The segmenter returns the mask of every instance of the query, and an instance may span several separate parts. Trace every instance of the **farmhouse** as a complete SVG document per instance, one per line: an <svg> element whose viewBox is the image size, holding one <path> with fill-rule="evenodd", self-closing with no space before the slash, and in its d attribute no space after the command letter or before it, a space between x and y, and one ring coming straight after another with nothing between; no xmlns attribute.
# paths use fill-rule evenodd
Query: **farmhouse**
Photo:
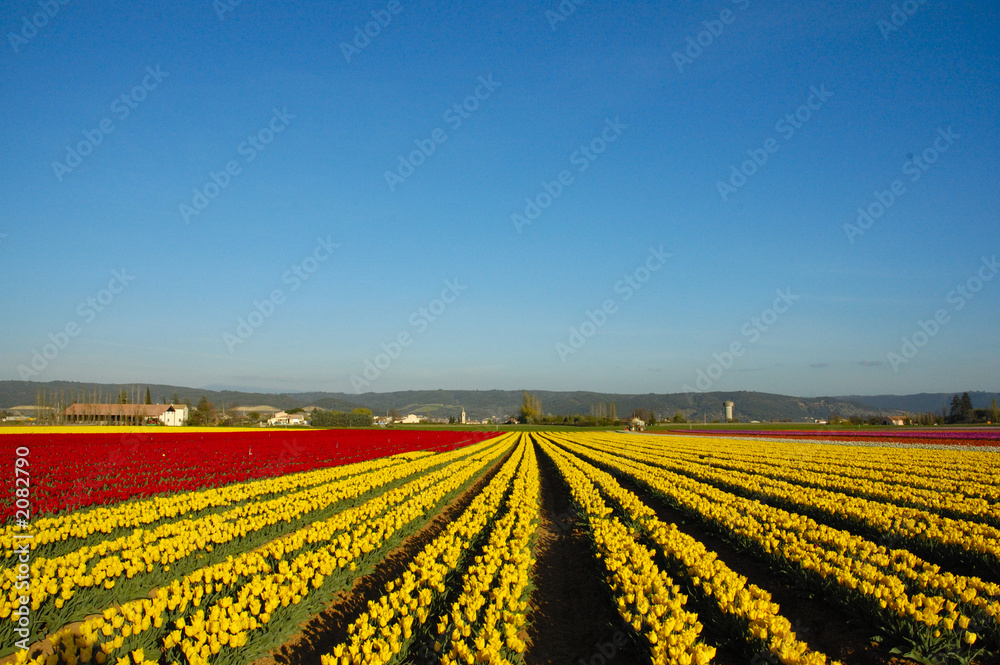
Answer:
<svg viewBox="0 0 1000 665"><path fill-rule="evenodd" d="M305 425L305 415L301 413L290 414L283 411L279 411L273 417L268 420L268 425L282 425L286 426L291 425Z"/></svg>
<svg viewBox="0 0 1000 665"><path fill-rule="evenodd" d="M69 406L62 414L67 423L84 424L152 424L158 422L168 426L183 426L188 419L189 410L186 404L99 404L77 403Z"/></svg>

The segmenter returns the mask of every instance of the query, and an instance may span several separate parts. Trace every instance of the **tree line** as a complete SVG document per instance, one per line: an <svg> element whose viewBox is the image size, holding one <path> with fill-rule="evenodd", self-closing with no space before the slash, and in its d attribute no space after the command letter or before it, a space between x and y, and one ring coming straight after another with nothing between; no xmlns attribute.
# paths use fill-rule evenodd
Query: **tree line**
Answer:
<svg viewBox="0 0 1000 665"><path fill-rule="evenodd" d="M945 424L953 424L996 423L1000 420L1000 410L996 398L992 399L990 408L975 409L967 391L960 396L956 393L951 400L947 412L942 409L942 417Z"/></svg>
<svg viewBox="0 0 1000 665"><path fill-rule="evenodd" d="M588 415L577 414L563 415L544 414L540 398L535 394L524 391L522 395L522 405L515 417L518 422L524 424L551 425L563 425L587 427L603 427L620 425L625 419L638 418L650 426L658 423L654 412L643 408L635 408L629 416L619 419L615 402L604 403L600 402L593 404ZM678 411L673 422L684 422L683 417Z"/></svg>
<svg viewBox="0 0 1000 665"><path fill-rule="evenodd" d="M309 418L311 426L319 428L364 427L369 427L373 425L373 415L371 410L364 408L358 408L348 412L317 409L312 412Z"/></svg>
<svg viewBox="0 0 1000 665"><path fill-rule="evenodd" d="M968 392L960 394L955 394L947 405L939 412L929 411L916 414L907 420L912 424L923 426L962 424L1000 424L1000 406L994 397L989 408L975 408Z"/></svg>

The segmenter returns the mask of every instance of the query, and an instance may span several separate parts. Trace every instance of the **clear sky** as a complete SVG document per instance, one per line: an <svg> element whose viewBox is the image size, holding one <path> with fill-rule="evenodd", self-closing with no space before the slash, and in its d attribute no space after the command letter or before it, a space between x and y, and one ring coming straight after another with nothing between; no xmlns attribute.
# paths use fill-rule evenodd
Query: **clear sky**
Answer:
<svg viewBox="0 0 1000 665"><path fill-rule="evenodd" d="M808 396L1000 389L1000 278L996 277L1000 210L1000 17L996 3L922 1L837 3L689 2L464 2L207 0L155 3L14 0L3 5L0 65L0 304L0 378L162 383L283 390L532 389L656 392L755 390Z"/></svg>

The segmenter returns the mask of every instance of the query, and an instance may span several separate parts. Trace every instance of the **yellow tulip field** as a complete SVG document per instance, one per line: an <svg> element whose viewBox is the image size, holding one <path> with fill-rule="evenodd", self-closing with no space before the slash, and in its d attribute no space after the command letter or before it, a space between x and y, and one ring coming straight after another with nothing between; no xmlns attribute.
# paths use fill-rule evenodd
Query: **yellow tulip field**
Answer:
<svg viewBox="0 0 1000 665"><path fill-rule="evenodd" d="M991 449L913 446L887 447L829 442L576 431L516 433L322 467L108 502L33 516L30 533L11 519L4 528L0 597L0 659L13 664L66 665L377 663L624 665L628 663L791 665L905 663L996 664L1000 647L1000 459Z"/></svg>

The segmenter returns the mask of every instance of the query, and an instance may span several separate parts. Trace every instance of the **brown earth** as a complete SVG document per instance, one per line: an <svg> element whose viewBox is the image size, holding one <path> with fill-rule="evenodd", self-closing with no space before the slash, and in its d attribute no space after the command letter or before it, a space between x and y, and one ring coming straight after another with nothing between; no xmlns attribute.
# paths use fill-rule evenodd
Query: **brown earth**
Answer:
<svg viewBox="0 0 1000 665"><path fill-rule="evenodd" d="M525 654L525 665L581 665L580 661L597 665L630 665L650 662L649 658L632 642L616 609L599 560L593 556L588 536L578 518L573 514L571 497L551 460L536 446L541 478L541 516L538 539L536 543L536 564L533 575L532 612L529 630L529 647Z"/></svg>

